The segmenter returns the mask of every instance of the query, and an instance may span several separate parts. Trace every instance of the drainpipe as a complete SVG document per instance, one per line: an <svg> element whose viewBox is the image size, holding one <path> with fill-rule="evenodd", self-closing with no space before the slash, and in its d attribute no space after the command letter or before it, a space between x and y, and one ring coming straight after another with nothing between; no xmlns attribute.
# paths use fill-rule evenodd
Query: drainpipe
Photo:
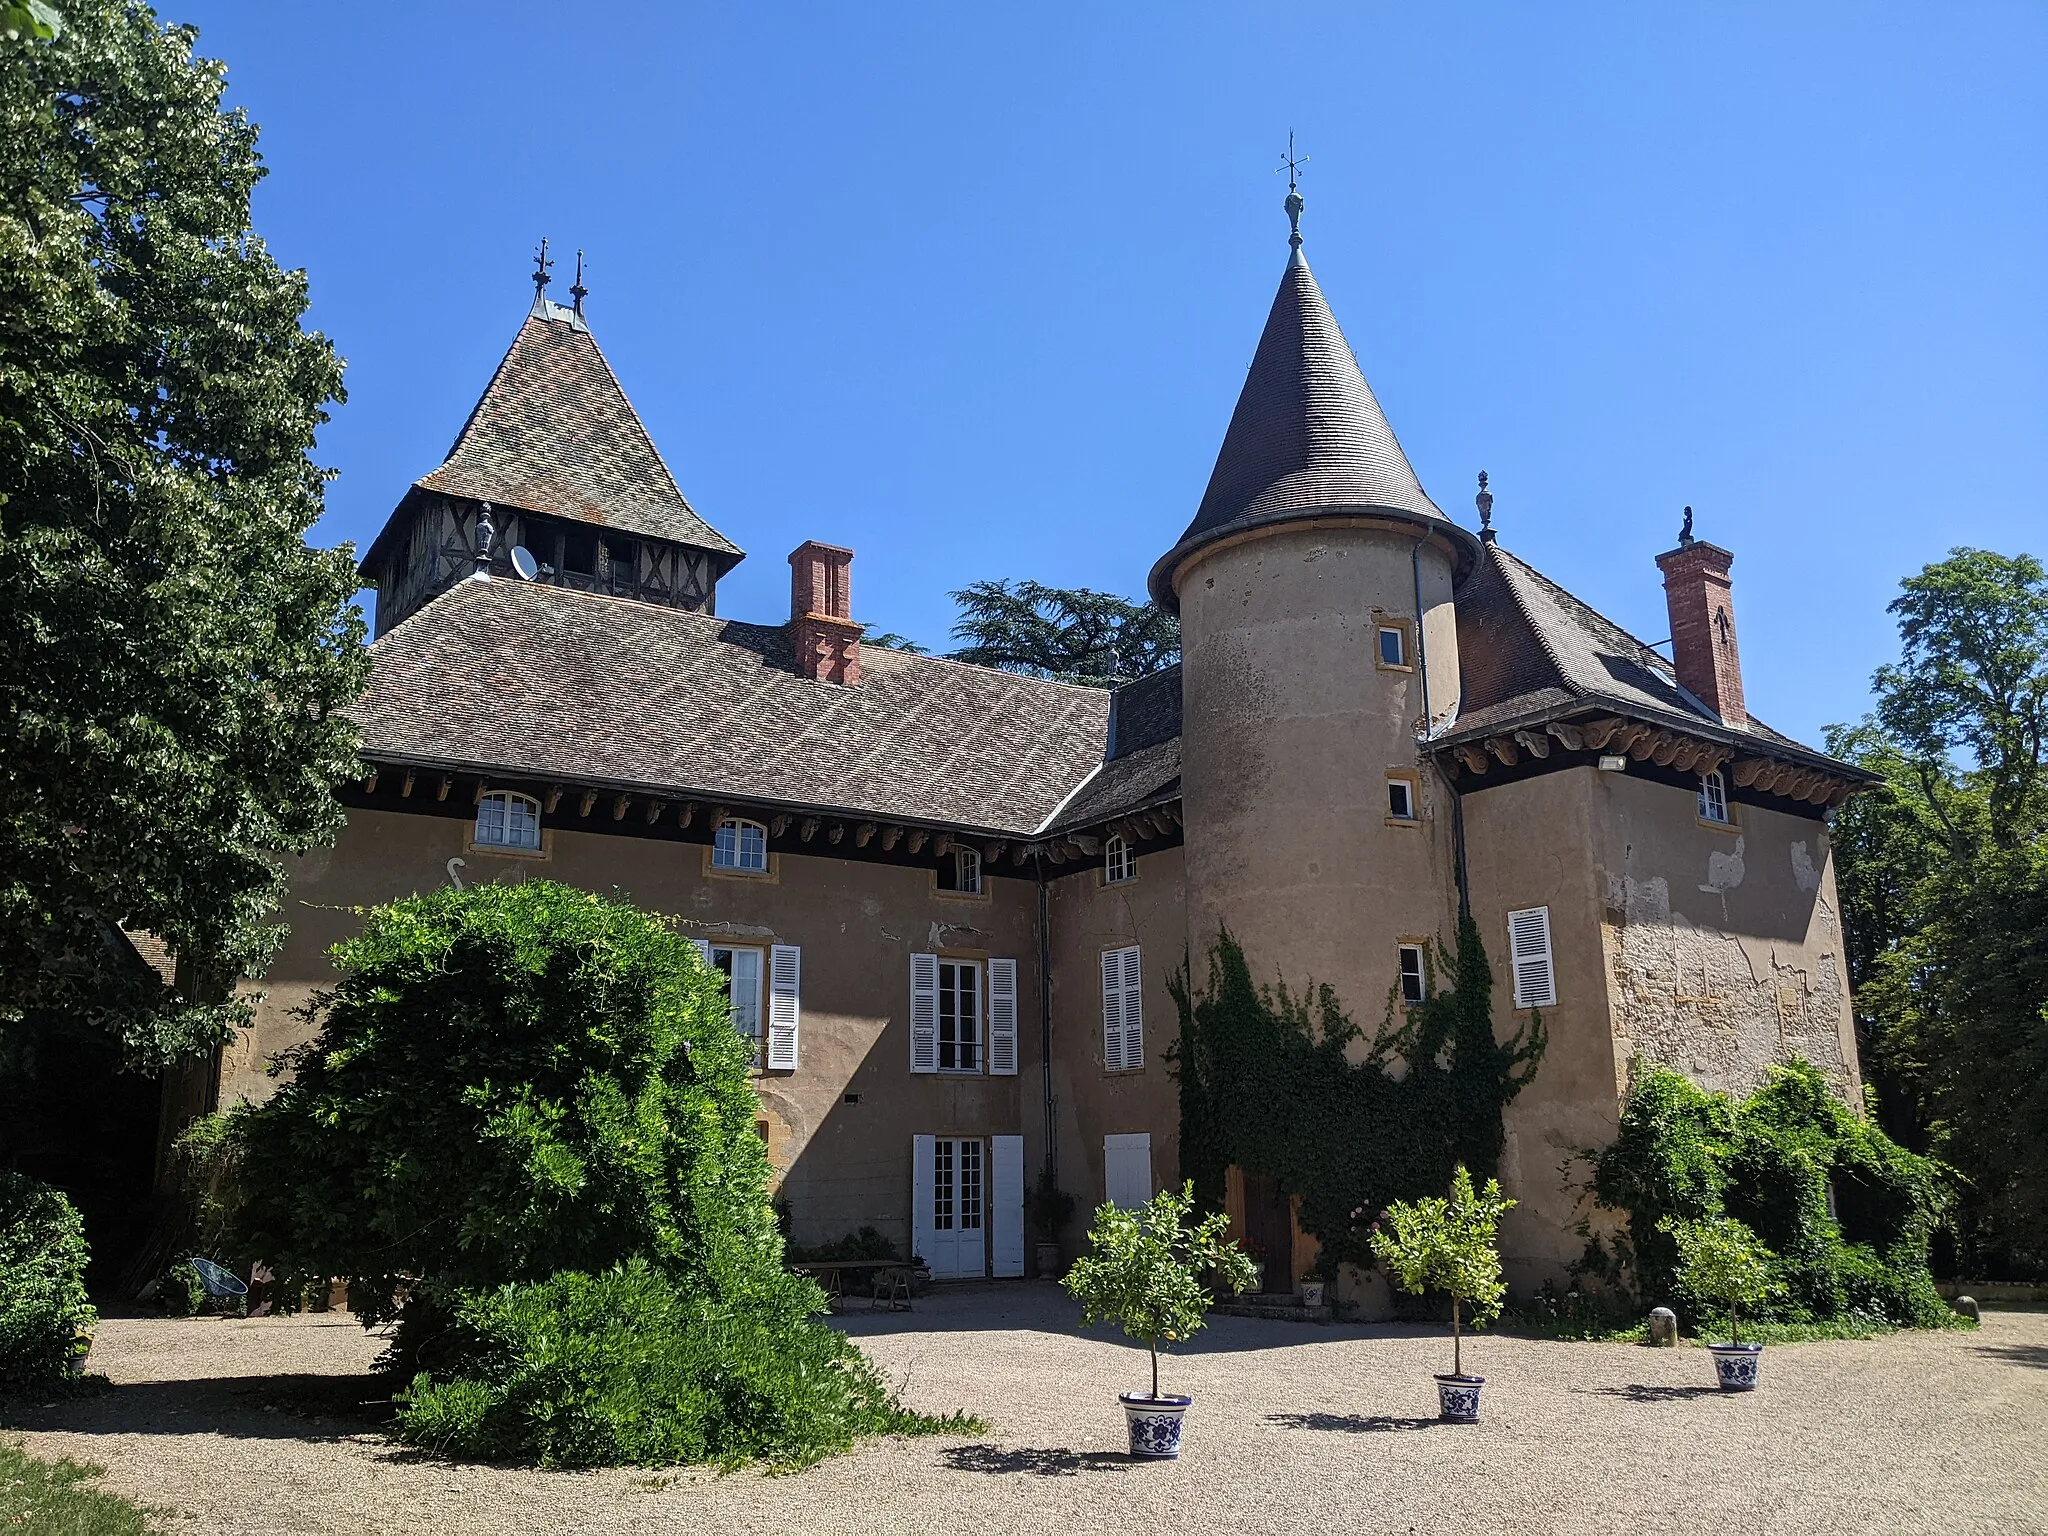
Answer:
<svg viewBox="0 0 2048 1536"><path fill-rule="evenodd" d="M1051 1057L1052 1029L1050 1006L1049 891L1044 862L1044 851L1042 845L1034 854L1038 886L1038 936L1039 988L1041 1008L1041 1060L1045 1146L1045 1165L1050 1182L1057 1184L1056 1123L1056 1105Z"/></svg>
<svg viewBox="0 0 2048 1536"><path fill-rule="evenodd" d="M1420 679L1423 711L1422 737L1426 741L1433 731L1433 721L1430 704L1425 622L1420 585L1419 550L1430 539L1431 532L1427 529L1411 549L1411 568L1416 616L1416 637L1417 671Z"/></svg>

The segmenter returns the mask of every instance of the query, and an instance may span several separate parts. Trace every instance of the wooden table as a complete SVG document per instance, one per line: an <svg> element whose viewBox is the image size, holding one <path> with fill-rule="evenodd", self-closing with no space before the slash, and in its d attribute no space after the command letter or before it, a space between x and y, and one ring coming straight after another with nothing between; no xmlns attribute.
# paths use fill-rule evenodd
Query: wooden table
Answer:
<svg viewBox="0 0 2048 1536"><path fill-rule="evenodd" d="M870 1311L886 1306L891 1311L912 1311L913 1266L907 1262L892 1260L849 1260L797 1263L789 1266L792 1272L816 1277L827 1293L830 1310L837 1313L844 1309L846 1276L866 1276L869 1281Z"/></svg>

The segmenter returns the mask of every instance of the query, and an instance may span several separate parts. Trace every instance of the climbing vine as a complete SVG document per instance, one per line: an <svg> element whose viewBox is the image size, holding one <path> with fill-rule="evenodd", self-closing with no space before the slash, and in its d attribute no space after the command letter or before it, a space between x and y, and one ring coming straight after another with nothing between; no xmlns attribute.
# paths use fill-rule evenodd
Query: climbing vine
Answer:
<svg viewBox="0 0 2048 1536"><path fill-rule="evenodd" d="M1197 996L1185 965L1172 986L1181 1026L1172 1061L1180 1083L1182 1168L1204 1202L1220 1208L1228 1166L1269 1177L1300 1200L1300 1226L1320 1240L1325 1275L1341 1262L1372 1264L1365 1229L1389 1202L1442 1193L1459 1163L1483 1179L1496 1171L1504 1137L1502 1111L1532 1076L1547 1044L1541 1015L1504 1043L1496 1038L1492 1016L1492 974L1476 924L1465 915L1453 950L1436 949L1429 974L1446 978L1423 1002L1404 1008L1391 988L1381 1028L1369 1038L1343 1011L1334 989L1325 983L1303 996L1254 982L1242 947L1226 930L1209 951L1207 987Z"/></svg>
<svg viewBox="0 0 2048 1536"><path fill-rule="evenodd" d="M1614 1141L1589 1157L1592 1165L1591 1193L1600 1205L1628 1216L1627 1229L1608 1239L1592 1238L1579 1270L1612 1284L1640 1305L1670 1304L1689 1318L1714 1299L1690 1296L1680 1282L1677 1248L1666 1225L1734 1216L1750 1227L1770 1250L1775 1299L1764 1316L1795 1324L1861 1318L1898 1325L1939 1326L1953 1316L1936 1291L1928 1267L1928 1243L1947 1198L1943 1166L1896 1145L1867 1117L1859 1117L1832 1092L1824 1074L1806 1062L1793 1062L1742 1101L1705 1091L1675 1071L1640 1065Z"/></svg>

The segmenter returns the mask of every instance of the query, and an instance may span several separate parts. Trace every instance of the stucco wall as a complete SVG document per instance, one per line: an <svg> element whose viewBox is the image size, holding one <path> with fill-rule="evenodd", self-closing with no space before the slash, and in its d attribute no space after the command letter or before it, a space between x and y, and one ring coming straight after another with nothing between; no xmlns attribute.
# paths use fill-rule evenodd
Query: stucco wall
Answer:
<svg viewBox="0 0 2048 1536"><path fill-rule="evenodd" d="M867 1223L907 1244L913 1134L1035 1134L1039 1122L1037 912L1036 883L991 875L986 899L936 894L930 870L831 858L778 855L771 879L710 875L703 845L550 828L540 857L508 857L470 847L468 819L358 809L333 847L291 860L287 942L265 981L256 1025L223 1063L222 1100L264 1097L275 1085L261 1068L270 1054L311 1032L291 1011L335 976L324 950L359 926L352 909L447 885L453 858L465 883L546 877L607 894L616 890L646 908L675 916L691 936L798 944L802 950L800 1058L796 1072L762 1074L757 1083L797 1242L816 1244ZM1020 1073L1014 1077L912 1075L908 1066L909 955L928 950L976 957L1009 956L1018 961Z"/></svg>
<svg viewBox="0 0 2048 1536"><path fill-rule="evenodd" d="M1444 791L1433 775L1419 771L1414 736L1423 714L1419 672L1385 670L1375 661L1379 622L1416 620L1412 530L1316 525L1213 548L1181 573L1185 736L1183 770L1189 943L1199 973L1213 936L1225 924L1240 939L1258 980L1333 984L1348 1009L1374 1020L1398 972L1397 943L1442 932L1452 909L1451 836ZM1456 706L1456 651L1447 628L1431 625L1430 712ZM1450 557L1432 543L1421 552L1425 599L1441 617L1450 611ZM1420 815L1412 824L1389 824L1386 780L1390 771L1417 775Z"/></svg>
<svg viewBox="0 0 2048 1536"><path fill-rule="evenodd" d="M1172 1186L1179 1178L1179 1091L1164 1054L1177 1037L1178 1016L1167 985L1185 955L1186 927L1183 856L1178 847L1141 855L1133 881L1104 886L1100 867L1052 882L1049 892L1053 1032L1060 1185L1077 1199L1076 1219L1063 1238L1069 1259L1081 1250L1090 1212L1105 1199L1104 1136L1113 1134L1150 1133L1154 1189ZM1101 953L1135 943L1141 946L1144 1062L1143 1070L1108 1070L1105 1063ZM1035 1124L1027 1135L1027 1175L1035 1179L1042 1162L1043 1130ZM1029 1059L1038 1061L1035 1039ZM1026 1093L1040 1091L1034 1080Z"/></svg>

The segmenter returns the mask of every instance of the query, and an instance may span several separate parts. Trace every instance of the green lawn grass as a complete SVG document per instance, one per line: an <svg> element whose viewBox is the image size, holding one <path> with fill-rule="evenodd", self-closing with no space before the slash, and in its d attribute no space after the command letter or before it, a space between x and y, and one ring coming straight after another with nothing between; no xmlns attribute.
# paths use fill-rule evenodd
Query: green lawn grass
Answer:
<svg viewBox="0 0 2048 1536"><path fill-rule="evenodd" d="M28 1456L19 1446L0 1440L0 1532L20 1532L27 1536L157 1536L160 1528L152 1523L146 1510L132 1502L89 1486L105 1469L64 1459L51 1464Z"/></svg>

